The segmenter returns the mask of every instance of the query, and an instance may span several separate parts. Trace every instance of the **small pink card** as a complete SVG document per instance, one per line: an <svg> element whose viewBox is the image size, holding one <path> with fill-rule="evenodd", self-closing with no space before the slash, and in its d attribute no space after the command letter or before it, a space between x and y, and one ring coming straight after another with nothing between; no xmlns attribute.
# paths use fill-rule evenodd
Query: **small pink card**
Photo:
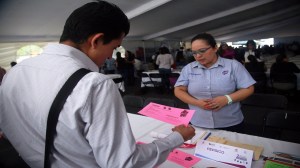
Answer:
<svg viewBox="0 0 300 168"><path fill-rule="evenodd" d="M196 157L195 156L184 152L176 149L172 151L169 155L167 159L168 160L176 163L177 164L178 164L184 167L191 167L201 160L200 158Z"/></svg>
<svg viewBox="0 0 300 168"><path fill-rule="evenodd" d="M196 110L191 110L178 108L172 107L151 102L139 112L138 113L155 119L174 125L179 125L183 124L187 126L193 115L195 111Z"/></svg>
<svg viewBox="0 0 300 168"><path fill-rule="evenodd" d="M184 152L176 149L174 149L169 155L167 159L168 160L182 166L187 168L190 167L191 167L201 160L201 158L197 157L195 157L195 156ZM137 142L135 143L137 144L146 144L143 142L139 141Z"/></svg>

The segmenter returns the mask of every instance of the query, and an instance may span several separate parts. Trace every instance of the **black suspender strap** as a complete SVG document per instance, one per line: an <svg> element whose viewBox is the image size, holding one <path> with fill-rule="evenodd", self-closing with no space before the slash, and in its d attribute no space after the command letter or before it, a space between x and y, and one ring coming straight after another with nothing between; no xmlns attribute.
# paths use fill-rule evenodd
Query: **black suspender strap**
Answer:
<svg viewBox="0 0 300 168"><path fill-rule="evenodd" d="M56 133L56 127L58 120L59 115L65 103L68 96L70 95L74 88L83 76L92 71L85 69L81 69L77 70L74 74L72 74L60 90L54 100L52 104L48 115L46 133L45 147L44 164L44 168L49 168L51 167L50 158L51 148L53 147L54 137Z"/></svg>

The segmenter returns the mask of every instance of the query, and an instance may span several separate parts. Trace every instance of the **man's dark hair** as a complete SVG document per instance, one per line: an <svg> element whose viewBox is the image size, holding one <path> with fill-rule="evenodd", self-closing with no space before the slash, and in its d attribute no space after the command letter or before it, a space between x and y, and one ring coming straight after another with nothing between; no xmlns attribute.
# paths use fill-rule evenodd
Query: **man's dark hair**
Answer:
<svg viewBox="0 0 300 168"><path fill-rule="evenodd" d="M98 33L103 33L104 35L103 43L106 44L110 42L114 39L120 38L122 33L128 34L130 27L129 21L127 17L120 8L113 4L105 1L99 1L95 2L91 2L86 4L72 12L66 21L63 32L60 39L60 43L64 41L69 40L77 44L81 44L87 40L91 35Z"/></svg>
<svg viewBox="0 0 300 168"><path fill-rule="evenodd" d="M206 33L202 33L200 34L199 34L192 38L191 43L192 43L196 40L203 40L207 42L211 47L215 48L216 46L216 42L214 38L211 34Z"/></svg>

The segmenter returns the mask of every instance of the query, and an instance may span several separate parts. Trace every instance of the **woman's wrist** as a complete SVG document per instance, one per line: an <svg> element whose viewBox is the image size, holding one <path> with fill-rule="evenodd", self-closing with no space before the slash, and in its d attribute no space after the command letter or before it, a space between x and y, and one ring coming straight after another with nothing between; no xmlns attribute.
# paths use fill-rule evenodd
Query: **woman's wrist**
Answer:
<svg viewBox="0 0 300 168"><path fill-rule="evenodd" d="M228 95L224 95L227 99L227 105L229 105L233 103L233 102L232 98Z"/></svg>

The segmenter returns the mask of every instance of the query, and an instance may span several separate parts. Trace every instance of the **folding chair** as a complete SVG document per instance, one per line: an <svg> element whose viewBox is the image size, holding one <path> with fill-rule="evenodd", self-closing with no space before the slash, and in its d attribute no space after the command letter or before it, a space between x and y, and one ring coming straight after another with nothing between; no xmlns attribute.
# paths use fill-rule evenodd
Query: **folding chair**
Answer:
<svg viewBox="0 0 300 168"><path fill-rule="evenodd" d="M153 85L155 86L153 87L159 88L163 86L163 75L159 73L151 73L149 74L150 80L151 80Z"/></svg>
<svg viewBox="0 0 300 168"><path fill-rule="evenodd" d="M263 136L271 138L273 138L288 141L299 143L300 143L300 123L299 125L300 117L300 112L297 112L286 111L282 112L269 112L266 118L263 130Z"/></svg>
<svg viewBox="0 0 300 168"><path fill-rule="evenodd" d="M286 97L282 95L272 94L265 94L259 93L255 93L253 94L241 102L243 106L244 105L253 106L270 108L277 109L286 109L288 101Z"/></svg>
<svg viewBox="0 0 300 168"><path fill-rule="evenodd" d="M153 87L153 84L149 75L145 73L141 73L141 79L142 87Z"/></svg>
<svg viewBox="0 0 300 168"><path fill-rule="evenodd" d="M246 134L248 134L260 136L263 134L263 128L266 117L267 114L271 111L279 111L287 108L287 105L288 101L286 97L282 95L270 94L264 94L254 93L254 94L250 96L241 102L241 109L244 116L245 129L244 129Z"/></svg>
<svg viewBox="0 0 300 168"><path fill-rule="evenodd" d="M266 92L267 82L267 77L266 73L262 72L250 72L250 73L254 80L256 80L256 82L254 86L255 88L255 93L264 93Z"/></svg>

